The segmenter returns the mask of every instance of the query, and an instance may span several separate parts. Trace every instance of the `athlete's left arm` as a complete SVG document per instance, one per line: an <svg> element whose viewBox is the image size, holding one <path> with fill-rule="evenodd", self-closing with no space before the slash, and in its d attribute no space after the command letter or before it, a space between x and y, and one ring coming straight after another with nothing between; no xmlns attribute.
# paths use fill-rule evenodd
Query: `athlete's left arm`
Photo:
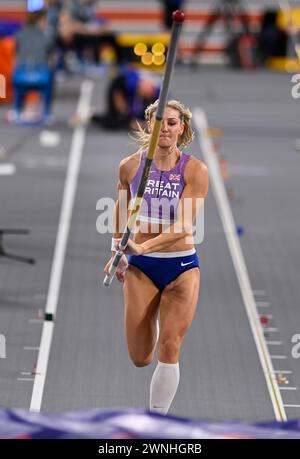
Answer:
<svg viewBox="0 0 300 459"><path fill-rule="evenodd" d="M206 165L201 161L193 157L191 157L187 164L185 171L185 185L179 202L176 221L165 229L162 233L155 237L146 241L139 245L129 241L128 252L140 255L155 252L163 251L179 240L192 236L193 230L193 224L200 207L204 205L204 200L208 191L208 171Z"/></svg>

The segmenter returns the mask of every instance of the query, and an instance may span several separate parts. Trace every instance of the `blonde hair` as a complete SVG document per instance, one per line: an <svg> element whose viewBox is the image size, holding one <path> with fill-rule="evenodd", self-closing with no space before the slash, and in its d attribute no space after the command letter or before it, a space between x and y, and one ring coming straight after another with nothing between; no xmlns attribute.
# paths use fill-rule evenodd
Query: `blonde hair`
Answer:
<svg viewBox="0 0 300 459"><path fill-rule="evenodd" d="M178 111L180 115L180 119L184 124L184 129L182 134L178 138L177 147L184 146L188 146L192 141L194 137L194 132L192 131L191 124L192 115L191 111L180 102L176 100L170 100L166 102L166 106L174 109ZM141 147L145 147L149 146L150 139L151 135L148 131L144 129L138 124L138 129L134 135L135 140ZM147 107L145 111L145 119L150 122L153 115L156 111L158 106L158 100Z"/></svg>

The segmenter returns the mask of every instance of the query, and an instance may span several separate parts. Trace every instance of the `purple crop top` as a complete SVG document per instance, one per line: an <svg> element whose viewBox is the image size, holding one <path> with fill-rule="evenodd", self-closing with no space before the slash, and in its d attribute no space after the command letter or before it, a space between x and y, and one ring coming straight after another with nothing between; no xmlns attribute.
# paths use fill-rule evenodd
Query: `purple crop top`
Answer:
<svg viewBox="0 0 300 459"><path fill-rule="evenodd" d="M166 171L159 171L153 160L151 167L146 187L144 193L142 204L138 218L141 221L147 221L157 223L173 223L174 221L181 194L185 185L184 178L184 170L191 155L181 153L181 157L173 169ZM146 157L146 150L142 150L140 164L136 174L130 184L130 190L132 199L136 196Z"/></svg>

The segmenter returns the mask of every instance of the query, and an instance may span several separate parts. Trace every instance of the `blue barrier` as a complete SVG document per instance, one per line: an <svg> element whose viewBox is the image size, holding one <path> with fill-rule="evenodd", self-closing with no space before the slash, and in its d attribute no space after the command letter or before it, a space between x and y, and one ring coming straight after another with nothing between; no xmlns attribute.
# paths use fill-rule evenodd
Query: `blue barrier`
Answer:
<svg viewBox="0 0 300 459"><path fill-rule="evenodd" d="M104 410L96 409L86 411L57 414L36 413L27 411L23 409L0 409L0 438L54 439L58 438L71 439L81 438L98 439L172 439L180 438L191 439L300 439L300 418L283 423L275 422L266 422L252 423L237 421L218 422L188 419L151 413L144 409L108 409Z"/></svg>

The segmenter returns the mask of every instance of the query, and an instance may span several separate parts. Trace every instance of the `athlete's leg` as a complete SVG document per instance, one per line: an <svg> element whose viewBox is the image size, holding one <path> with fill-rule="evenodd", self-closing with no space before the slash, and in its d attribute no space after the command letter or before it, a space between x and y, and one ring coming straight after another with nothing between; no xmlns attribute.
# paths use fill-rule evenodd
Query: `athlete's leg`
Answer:
<svg viewBox="0 0 300 459"><path fill-rule="evenodd" d="M159 289L155 286L151 280L135 266L129 265L126 272L123 289L124 293L124 303L125 307L124 314L125 333L126 337L129 355L134 364L139 367L148 365L152 361L156 344L157 326L157 316L161 293Z"/></svg>
<svg viewBox="0 0 300 459"><path fill-rule="evenodd" d="M197 306L200 284L200 272L198 268L194 268L184 272L180 275L163 290L160 303L160 327L159 350L158 357L161 362L170 363L178 363L181 345L184 337L191 325Z"/></svg>
<svg viewBox="0 0 300 459"><path fill-rule="evenodd" d="M150 410L165 414L167 413L176 393L179 382L180 375L179 368L179 358L180 350L183 339L191 324L196 310L198 298L200 281L200 273L198 267L185 272L179 276L164 289L161 297L160 306L160 317L161 325L159 343L158 364L155 370L151 381L150 390Z"/></svg>

